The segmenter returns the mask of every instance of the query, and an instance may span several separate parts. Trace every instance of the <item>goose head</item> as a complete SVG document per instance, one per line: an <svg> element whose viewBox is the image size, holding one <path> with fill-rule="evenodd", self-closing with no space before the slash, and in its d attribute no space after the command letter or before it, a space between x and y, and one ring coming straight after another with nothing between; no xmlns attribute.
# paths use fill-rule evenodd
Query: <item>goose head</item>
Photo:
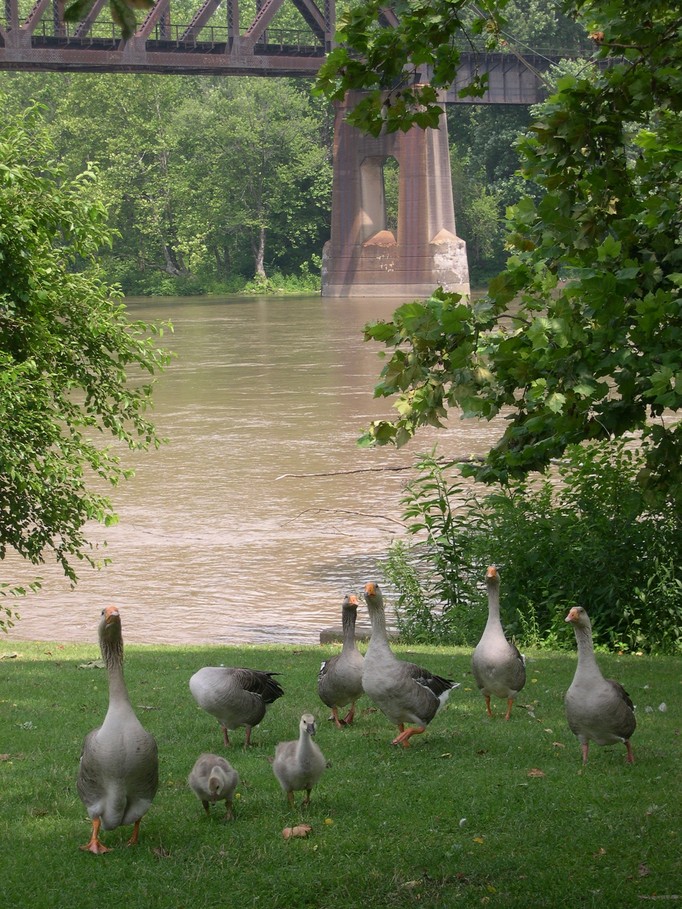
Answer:
<svg viewBox="0 0 682 909"><path fill-rule="evenodd" d="M383 598L378 584L374 582L369 582L365 585L364 592L364 598L369 610L375 609L377 610L383 608Z"/></svg>
<svg viewBox="0 0 682 909"><path fill-rule="evenodd" d="M499 573L496 566L489 566L486 572L486 584L489 589L494 589L499 587L500 583L500 578Z"/></svg>
<svg viewBox="0 0 682 909"><path fill-rule="evenodd" d="M346 595L342 602L342 608L345 610L350 610L357 611L360 605L358 598L354 595Z"/></svg>
<svg viewBox="0 0 682 909"><path fill-rule="evenodd" d="M114 605L103 608L98 631L101 651L106 665L110 668L121 663L123 656L123 642L120 611Z"/></svg>
<svg viewBox="0 0 682 909"><path fill-rule="evenodd" d="M573 624L575 628L587 629L591 629L591 624L587 613L583 607L575 606L570 609L564 620Z"/></svg>
<svg viewBox="0 0 682 909"><path fill-rule="evenodd" d="M299 726L300 731L314 737L317 730L315 718L312 714L307 713L302 715Z"/></svg>
<svg viewBox="0 0 682 909"><path fill-rule="evenodd" d="M220 798L225 786L225 774L220 767L214 767L208 780L208 790L210 794L210 800L214 802Z"/></svg>
<svg viewBox="0 0 682 909"><path fill-rule="evenodd" d="M101 613L101 617L99 629L100 635L111 640L117 636L121 628L121 620L120 613L117 607L113 606L108 606L103 609Z"/></svg>

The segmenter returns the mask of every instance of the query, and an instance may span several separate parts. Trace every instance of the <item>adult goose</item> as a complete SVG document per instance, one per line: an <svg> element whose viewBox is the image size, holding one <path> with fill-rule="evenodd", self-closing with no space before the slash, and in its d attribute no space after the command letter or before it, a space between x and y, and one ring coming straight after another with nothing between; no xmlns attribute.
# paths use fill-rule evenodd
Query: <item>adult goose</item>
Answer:
<svg viewBox="0 0 682 909"><path fill-rule="evenodd" d="M621 684L614 680L604 678L595 659L590 618L583 607L572 607L564 621L572 623L577 643L578 661L573 680L565 696L565 709L569 727L581 744L583 764L587 763L590 740L599 745L606 745L621 742L626 746L628 764L635 762L630 740L636 726L633 702Z"/></svg>
<svg viewBox="0 0 682 909"><path fill-rule="evenodd" d="M120 613L114 606L103 609L98 632L101 652L108 674L109 701L107 713L101 726L91 731L84 740L77 779L77 791L92 821L92 830L89 842L79 848L97 855L111 851L99 839L100 828L107 830L130 824L134 825L129 845L138 844L140 821L150 807L158 788L158 757L156 741L152 735L143 728L131 705L123 675L123 644Z"/></svg>
<svg viewBox="0 0 682 909"><path fill-rule="evenodd" d="M213 804L224 799L226 807L226 813L223 820L232 820L234 816L233 807L234 794L239 782L239 776L236 770L223 757L209 753L203 753L197 759L188 777L188 784L202 804L207 816L210 814L209 804Z"/></svg>
<svg viewBox="0 0 682 909"><path fill-rule="evenodd" d="M250 745L252 728L261 722L268 706L284 694L283 689L273 677L279 673L234 667L204 667L196 672L190 679L189 684L190 690L199 707L218 719L223 731L223 739L226 747L230 745L228 731L242 726L246 726L245 747Z"/></svg>
<svg viewBox="0 0 682 909"><path fill-rule="evenodd" d="M506 720L510 719L513 703L519 693L524 687L526 679L525 660L514 644L509 642L505 636L500 619L500 576L495 566L490 566L486 573L486 581L488 601L488 618L483 634L472 655L472 672L477 685L484 697L488 716L492 716L491 703L491 696L505 698L507 702Z"/></svg>
<svg viewBox="0 0 682 909"><path fill-rule="evenodd" d="M290 808L295 808L294 792L305 790L306 794L302 804L306 807L310 802L311 791L322 775L326 766L326 760L321 750L312 738L316 733L315 717L311 714L306 713L301 716L299 727L299 736L297 740L281 742L277 745L274 759L272 765L273 771L287 797Z"/></svg>
<svg viewBox="0 0 682 909"><path fill-rule="evenodd" d="M400 660L392 653L387 637L383 597L378 584L371 582L365 585L364 596L371 620L372 630L370 641L364 660L362 681L364 691L390 721L398 726L399 733L391 744L408 747L410 738L425 731L426 727L444 705L453 689L460 684L439 676L415 664ZM407 723L416 724L406 728Z"/></svg>
<svg viewBox="0 0 682 909"><path fill-rule="evenodd" d="M318 694L323 703L330 707L335 725L340 729L352 724L355 714L356 702L363 692L362 680L363 658L356 645L355 638L355 628L359 601L355 595L346 595L343 600L342 611L343 644L341 652L322 662L318 676ZM350 703L349 711L343 719L339 718L338 710Z"/></svg>

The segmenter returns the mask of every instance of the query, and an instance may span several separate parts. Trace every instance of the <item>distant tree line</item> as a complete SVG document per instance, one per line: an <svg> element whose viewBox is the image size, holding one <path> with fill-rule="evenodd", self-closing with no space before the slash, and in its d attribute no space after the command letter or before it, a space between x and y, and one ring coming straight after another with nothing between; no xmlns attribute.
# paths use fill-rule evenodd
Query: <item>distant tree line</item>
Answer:
<svg viewBox="0 0 682 909"><path fill-rule="evenodd" d="M312 94L310 80L290 78L240 78L113 74L22 73L0 72L0 89L8 115L26 110L34 100L42 104L49 132L64 170L72 178L92 164L99 174L114 231L113 247L100 256L107 280L118 282L128 294L156 294L224 292L283 285L316 290L323 243L329 238L332 172L333 109L326 100ZM504 262L503 223L505 208L518 197L517 157L512 144L531 116L525 107L455 106L448 112L458 233L467 241L473 280L481 283ZM546 3L530 0L509 21L510 41L520 48L575 45L575 27ZM282 10L284 27L300 27L293 5Z"/></svg>

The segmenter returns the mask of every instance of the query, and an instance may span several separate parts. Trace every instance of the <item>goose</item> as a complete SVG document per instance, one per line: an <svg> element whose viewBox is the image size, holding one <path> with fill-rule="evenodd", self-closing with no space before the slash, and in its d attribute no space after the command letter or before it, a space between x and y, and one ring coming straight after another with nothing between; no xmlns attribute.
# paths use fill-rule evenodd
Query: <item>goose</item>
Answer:
<svg viewBox="0 0 682 909"><path fill-rule="evenodd" d="M346 595L343 600L342 613L343 643L341 652L322 662L318 676L318 694L323 703L331 708L334 722L337 728L341 729L352 724L355 714L356 702L363 692L362 682L363 658L355 643L355 627L359 601L355 595ZM350 702L350 708L343 720L339 718L338 710Z"/></svg>
<svg viewBox="0 0 682 909"><path fill-rule="evenodd" d="M100 648L108 676L109 699L108 708L102 725L91 731L84 740L77 779L77 790L92 822L90 841L79 848L97 855L112 851L99 840L100 828L107 830L130 824L135 825L128 845L138 844L140 821L152 804L158 787L158 753L155 738L143 728L134 711L130 701L123 675L123 643L120 612L116 607L111 606L103 609L98 631Z"/></svg>
<svg viewBox="0 0 682 909"><path fill-rule="evenodd" d="M210 813L209 804L225 799L226 812L223 820L230 820L234 819L233 804L233 799L236 788L239 782L239 776L236 770L223 757L209 753L203 753L197 759L188 777L188 784L202 804L207 817Z"/></svg>
<svg viewBox="0 0 682 909"><path fill-rule="evenodd" d="M488 616L486 625L480 640L472 654L472 672L477 685L484 696L488 716L492 716L490 701L492 695L507 699L506 720L510 720L513 702L523 688L526 680L525 659L514 644L506 639L500 619L500 576L495 566L490 566L486 573L486 581L488 597Z"/></svg>
<svg viewBox="0 0 682 909"><path fill-rule="evenodd" d="M371 582L365 585L364 596L370 615L372 630L369 646L365 654L362 679L364 691L392 723L398 724L399 733L391 744L408 747L410 738L416 734L421 734L447 701L452 690L459 687L459 683L436 675L418 665L397 659L388 645L383 597L378 584ZM405 723L417 724L406 729Z"/></svg>
<svg viewBox="0 0 682 909"><path fill-rule="evenodd" d="M583 764L587 764L590 739L600 746L620 742L625 745L627 754L626 763L635 763L630 739L636 727L633 701L621 684L614 680L604 678L595 659L590 618L583 607L572 607L564 620L573 624L577 644L578 660L576 670L571 684L565 695L565 708L568 725L581 744Z"/></svg>
<svg viewBox="0 0 682 909"><path fill-rule="evenodd" d="M244 748L250 745L252 727L258 725L264 717L267 706L283 695L283 690L274 677L277 673L244 668L226 667L204 667L196 672L190 679L189 684L190 690L199 707L218 719L223 731L223 738L226 748L230 745L228 731L242 726L246 727Z"/></svg>
<svg viewBox="0 0 682 909"><path fill-rule="evenodd" d="M326 767L326 760L320 748L312 739L317 730L314 715L305 712L301 717L299 725L299 739L291 741L281 742L277 745L272 767L274 773L287 797L289 805L292 809L295 807L294 792L304 790L306 795L302 803L303 807L309 805L312 788L319 780Z"/></svg>

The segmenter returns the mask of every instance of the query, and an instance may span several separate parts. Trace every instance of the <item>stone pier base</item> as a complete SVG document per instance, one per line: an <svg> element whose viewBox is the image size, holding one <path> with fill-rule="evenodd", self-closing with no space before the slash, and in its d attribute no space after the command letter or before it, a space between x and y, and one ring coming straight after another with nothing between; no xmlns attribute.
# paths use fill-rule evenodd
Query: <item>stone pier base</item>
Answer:
<svg viewBox="0 0 682 909"><path fill-rule="evenodd" d="M407 133L400 132L373 137L359 131L345 122L345 115L359 98L351 94L345 104L336 110L331 238L323 249L322 295L326 297L385 296L427 298L438 285L450 291L468 294L470 289L466 245L456 234L446 122L444 114L438 130L414 128ZM399 169L397 231L387 228L383 168L389 158L395 159Z"/></svg>

